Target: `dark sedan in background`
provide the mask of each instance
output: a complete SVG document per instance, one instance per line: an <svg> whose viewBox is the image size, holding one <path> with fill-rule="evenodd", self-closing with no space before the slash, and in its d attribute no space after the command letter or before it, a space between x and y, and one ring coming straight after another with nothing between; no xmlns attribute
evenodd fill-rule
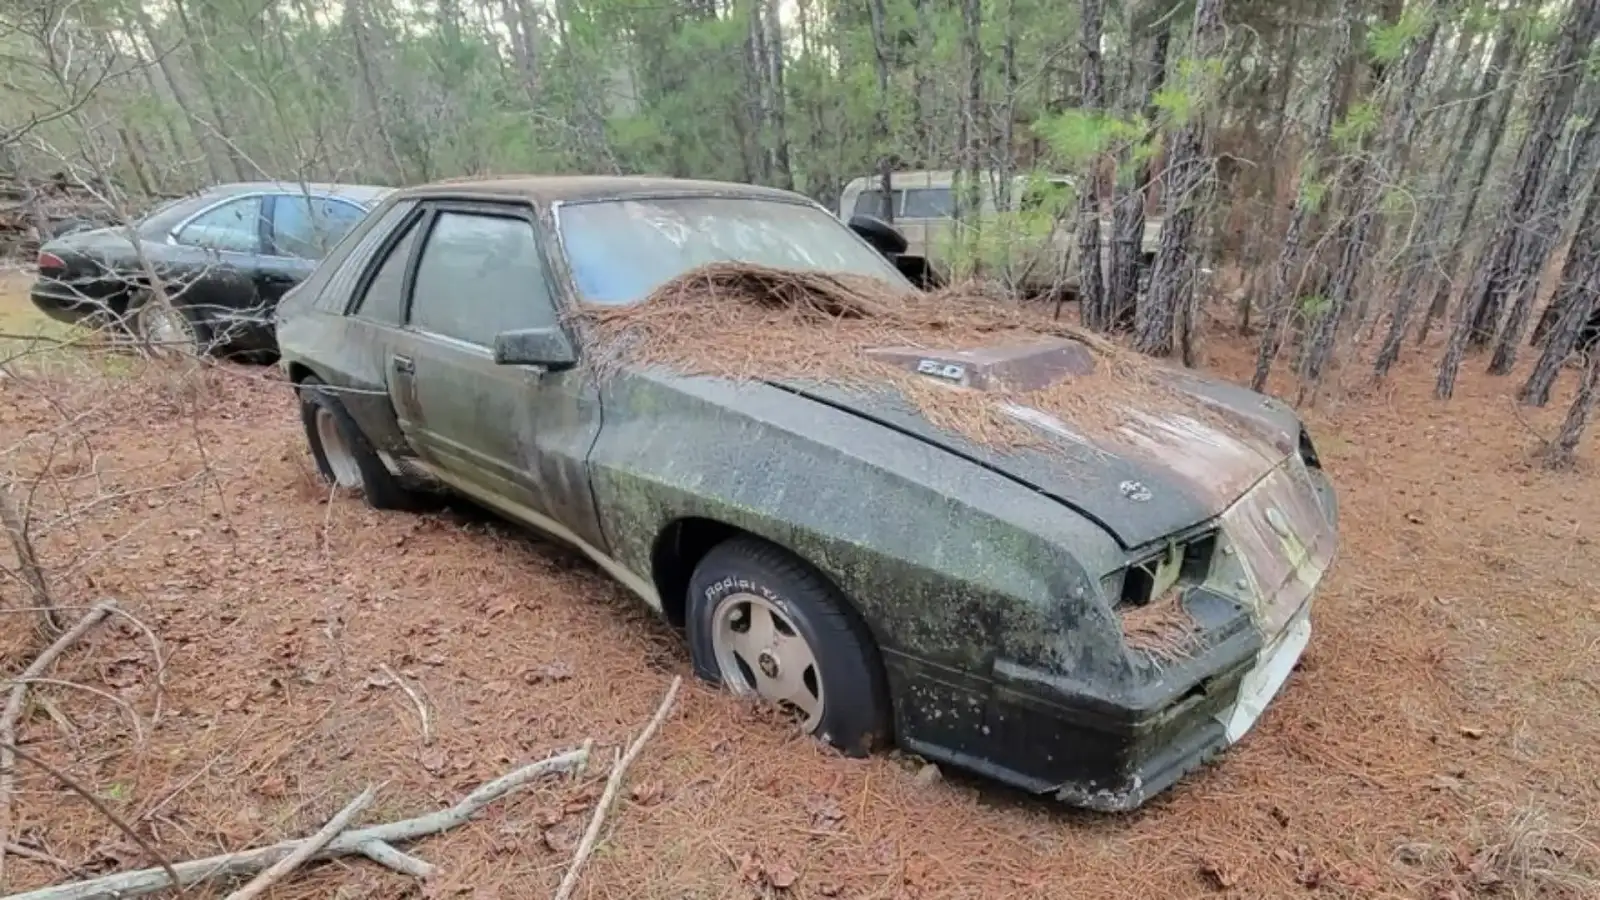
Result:
<svg viewBox="0 0 1600 900"><path fill-rule="evenodd" d="M366 185L259 182L220 185L158 206L126 227L99 228L65 235L42 244L38 256L39 276L30 293L34 304L52 318L71 323L88 321L122 327L156 347L198 353L272 355L277 351L272 318L280 297L309 274L321 258L391 189ZM171 307L152 302L151 271L165 288Z"/></svg>

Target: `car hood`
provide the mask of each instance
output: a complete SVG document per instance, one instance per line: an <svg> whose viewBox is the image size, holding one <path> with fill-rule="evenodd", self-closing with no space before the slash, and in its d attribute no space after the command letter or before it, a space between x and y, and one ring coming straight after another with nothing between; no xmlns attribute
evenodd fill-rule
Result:
<svg viewBox="0 0 1600 900"><path fill-rule="evenodd" d="M806 380L772 381L775 386L871 420L941 448L1052 497L1098 523L1129 550L1167 537L1218 516L1298 448L1300 422L1291 409L1272 399L1230 383L1171 368L1161 374L1209 413L1195 416L1132 409L1112 435L1089 437L1049 413L996 399L1002 410L1041 431L1043 447L1002 450L983 446L931 423L895 391L862 391ZM962 386L975 391L1020 372L1055 374L1091 359L1076 342L1063 341L1025 346L945 353L893 348L873 352L888 362L902 362L914 371L929 361L963 367Z"/></svg>

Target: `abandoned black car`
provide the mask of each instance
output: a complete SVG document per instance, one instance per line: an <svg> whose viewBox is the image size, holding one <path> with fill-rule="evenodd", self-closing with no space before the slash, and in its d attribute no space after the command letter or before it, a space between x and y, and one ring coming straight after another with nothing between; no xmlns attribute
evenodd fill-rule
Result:
<svg viewBox="0 0 1600 900"><path fill-rule="evenodd" d="M307 441L321 474L383 508L407 507L418 490L449 489L578 548L685 634L694 671L709 681L791 707L806 731L853 754L888 741L928 758L1086 807L1132 809L1246 734L1287 679L1310 638L1312 597L1337 550L1336 498L1305 427L1284 404L1227 383L1121 356L1115 345L1019 310L920 292L865 238L808 198L749 185L619 177L486 179L402 189L386 199L279 308L281 364L298 389ZM1108 413L1094 429L1046 402L1061 391ZM984 321L966 331L949 310Z"/></svg>

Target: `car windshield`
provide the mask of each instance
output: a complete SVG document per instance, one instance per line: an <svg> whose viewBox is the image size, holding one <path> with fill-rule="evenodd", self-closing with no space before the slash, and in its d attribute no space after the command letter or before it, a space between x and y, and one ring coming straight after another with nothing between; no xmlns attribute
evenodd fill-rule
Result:
<svg viewBox="0 0 1600 900"><path fill-rule="evenodd" d="M625 305L641 301L660 285L698 266L715 262L742 262L798 270L829 271L875 277L898 286L910 286L896 268L831 214L813 206L761 199L698 197L607 201L563 206L559 213L562 242L576 288L586 302L610 305Z"/></svg>

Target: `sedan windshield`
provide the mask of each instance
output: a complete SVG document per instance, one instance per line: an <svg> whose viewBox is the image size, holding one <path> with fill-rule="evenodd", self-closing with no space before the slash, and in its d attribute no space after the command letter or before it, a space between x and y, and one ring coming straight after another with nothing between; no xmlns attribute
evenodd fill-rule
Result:
<svg viewBox="0 0 1600 900"><path fill-rule="evenodd" d="M625 305L641 301L662 284L701 265L717 262L741 262L789 269L827 271L875 277L901 288L910 286L894 266L829 213L813 206L761 199L698 197L607 201L564 206L559 213L560 232L576 288L586 302L610 305Z"/></svg>

